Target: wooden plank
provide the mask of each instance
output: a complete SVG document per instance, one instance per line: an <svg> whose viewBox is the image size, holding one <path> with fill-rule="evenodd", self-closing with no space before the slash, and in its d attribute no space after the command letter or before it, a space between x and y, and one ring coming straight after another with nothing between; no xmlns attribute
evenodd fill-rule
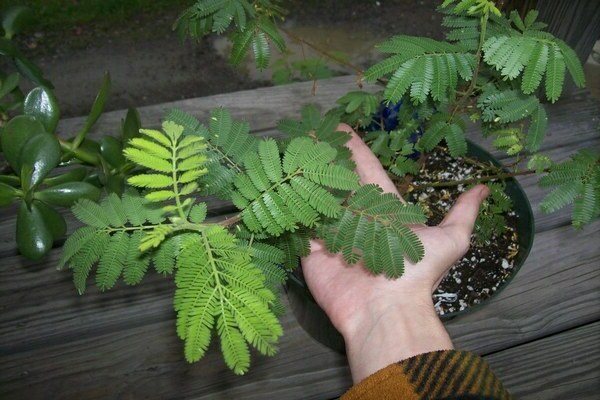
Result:
<svg viewBox="0 0 600 400"><path fill-rule="evenodd" d="M515 398L523 399L556 400L566 399L591 400L597 399L600 392L600 322L596 322L539 340L493 354L485 357L497 375Z"/></svg>
<svg viewBox="0 0 600 400"><path fill-rule="evenodd" d="M325 111L335 106L335 101L349 90L358 90L355 76L342 76L317 82L316 90L313 95L313 82L307 82L250 90L179 101L138 108L144 126L158 126L166 111L173 108L178 108L190 113L206 124L210 110L219 107L225 107L231 112L233 117L247 121L252 131L257 132L274 129L278 121L284 118L299 118L302 106L310 103L315 104ZM572 144L598 138L597 127L600 122L600 112L598 102L586 91L579 91L553 104L546 104L549 121L546 139L542 150L548 149L567 143ZM102 116L89 135L93 136L109 134L116 135L126 111L119 110L106 113ZM60 120L59 131L65 136L71 135L84 125L85 117ZM478 132L477 124L468 124L468 135L479 142L488 143ZM381 90L377 85L364 83L364 89L370 91Z"/></svg>
<svg viewBox="0 0 600 400"><path fill-rule="evenodd" d="M169 280L154 276L134 289L121 286L108 294L96 294L93 288L84 298L76 296L68 273L57 273L51 266L59 256L54 249L49 259L41 262L27 262L16 256L3 258L3 267L0 271L0 294L3 299L0 317L1 391L11 398L60 398L62 393L85 398L132 397L166 398L182 394L205 398L328 398L340 393L350 384L344 358L322 347L306 337L291 315L284 316L283 323L286 330L280 355L272 359L259 359L246 377L237 378L226 370L215 347L200 364L189 366L182 359L180 342L175 336L171 305L172 285ZM599 319L600 302L598 298L600 257L597 246L600 223L596 223L581 234L566 226L539 234L532 255L513 283L491 304L468 316L449 322L448 326L459 347L486 352L497 351ZM573 130L557 138L551 149L565 143L580 144L588 132L580 136ZM563 116L589 127L597 124L596 113L586 119L574 108ZM8 236L12 240L14 224L7 223L13 215L1 217L2 241ZM115 113L106 124L114 126L122 114ZM159 117L157 109L147 110L148 116ZM297 116L300 106L294 110L288 109L290 116ZM256 100L256 95L245 99L251 106ZM282 117L266 113L273 122ZM246 112L242 106L237 112L243 116ZM264 123L262 134L270 130ZM193 112L197 106L186 104ZM201 107L213 107L206 102Z"/></svg>
<svg viewBox="0 0 600 400"><path fill-rule="evenodd" d="M528 197L533 208L536 227L536 231L541 231L571 223L570 207L551 214L545 214L540 211L539 204L542 198L550 191L537 187L538 177L534 176L517 177ZM10 257L18 254L14 237L16 226L16 206L5 208L0 215L0 257ZM569 157L581 148L600 150L600 138L586 141L588 142L567 145L544 152L555 161L559 162ZM204 201L208 204L209 215L219 215L236 212L235 208L230 201L226 201L213 196L198 199ZM65 218L68 228L67 234L71 233L81 225L73 216L68 209L60 209ZM277 134L273 129L260 133L266 135ZM56 242L56 246L62 245L63 241Z"/></svg>
<svg viewBox="0 0 600 400"><path fill-rule="evenodd" d="M183 361L181 343L175 336L173 313L170 309L170 294L163 289L147 294L148 299L134 297L123 299L123 305L119 310L117 292L100 295L109 297L106 310L100 299L77 298L70 293L61 292L43 303L32 296L20 295L23 303L19 308L29 308L31 312L25 326L16 326L23 317L11 318L11 307L3 311L0 326L1 347L0 385L8 398L44 398L45 392L77 396L85 394L84 398L102 398L109 389L114 396L135 397L132 391L139 390L150 398L164 398L174 394L204 398L268 398L328 398L339 394L350 385L344 358L310 340L289 313L281 320L286 333L281 343L281 350L277 358L257 358L249 376L236 378L226 370L215 347L199 364L189 366ZM476 351L482 354L494 352L590 322L597 321L600 316L599 250L596 246L600 223L595 223L587 233L574 234L568 226L539 234L531 257L512 283L495 301L467 316L451 321L447 325L457 347ZM120 326L110 325L113 318L122 321ZM37 336L36 342L27 343L29 335ZM36 326L36 315L45 321ZM4 327L11 322L16 325L9 330ZM45 342L44 334L55 335ZM10 347L15 341L19 347Z"/></svg>
<svg viewBox="0 0 600 400"><path fill-rule="evenodd" d="M245 120L254 132L274 128L279 120L286 118L298 118L303 105L313 103L322 107L323 111L332 107L337 99L350 90L358 90L355 76L342 76L316 82L316 90L313 94L313 82L305 82L216 95L205 97L183 100L138 108L143 126L158 126L166 111L173 108L178 108L192 114L204 122L208 122L210 110L219 107L224 107L229 110L234 118ZM92 136L100 134L116 134L120 126L120 122L126 113L126 109L104 113L91 132ZM59 132L74 134L83 124L86 119L80 117L62 120L59 125ZM363 88L371 90L378 90L377 86L365 83Z"/></svg>
<svg viewBox="0 0 600 400"><path fill-rule="evenodd" d="M92 332L98 329L118 329L136 316L149 321L156 321L170 314L170 300L173 289L169 279L157 278L154 273L149 273L150 278L144 281L140 286L131 288L120 283L117 288L106 293L99 293L93 284L93 279L89 280L90 291L82 297L77 296L71 281L71 272L56 272L53 267L57 262L61 249L54 249L48 258L35 262L29 262L16 255L4 258L4 267L0 272L0 290L5 304L19 304L19 307L8 307L7 311L0 316L0 334L6 338L6 343L17 343L24 341L18 346L32 346L50 339L59 340L67 332L71 335L78 336L87 332L86 327ZM571 212L568 208L553 214L540 214L537 204L545 192L536 186L534 179L525 178L525 189L532 202L537 221L536 227L539 232L546 230L544 225L559 226L569 224ZM578 234L568 226L557 235L551 235L550 251L565 246L575 246L570 248L577 250L581 247L590 246L587 250L594 249L596 231L592 226ZM64 332L54 331L48 332L48 321L62 320L65 314L76 313L84 323L80 324L75 321L70 321L71 325L63 326ZM29 293L36 292L42 290L58 303L46 302L41 310L37 308L37 298L32 298L33 303L28 302ZM535 263L536 252L545 252L549 249L536 250L538 246L546 246L538 239L526 267ZM117 313L122 303L134 303L134 307L127 307ZM22 335L21 327L24 323L31 332L27 335ZM571 239L580 236L584 242L572 244ZM570 259L556 258L567 266ZM97 314L98 305L103 305L103 313ZM556 248L556 243L567 239L564 244ZM46 318L39 318L37 313L42 313ZM155 300L161 305L154 309Z"/></svg>
<svg viewBox="0 0 600 400"><path fill-rule="evenodd" d="M63 343L26 353L2 357L0 395L4 399L63 399L147 398L152 399L181 398L208 399L319 399L330 398L337 395L352 384L344 356L331 351L310 339L294 321L293 316L287 314L283 323L287 334L281 342L279 354L274 357L253 356L253 364L248 374L237 377L227 369L214 343L202 362L190 365L183 360L181 341L175 336L174 321L164 321L141 327L136 327L122 331L117 334L107 334L73 343Z"/></svg>

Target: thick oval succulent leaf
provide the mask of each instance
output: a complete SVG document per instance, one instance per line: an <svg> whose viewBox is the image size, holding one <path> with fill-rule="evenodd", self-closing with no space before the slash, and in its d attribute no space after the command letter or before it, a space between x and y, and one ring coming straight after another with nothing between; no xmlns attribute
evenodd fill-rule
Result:
<svg viewBox="0 0 600 400"><path fill-rule="evenodd" d="M66 233L67 229L67 225L65 220L63 216L56 210L50 206L42 202L38 201L34 201L32 204L36 206L40 212L43 219L47 228L50 232L54 240L62 238Z"/></svg>
<svg viewBox="0 0 600 400"><path fill-rule="evenodd" d="M32 260L36 260L48 253L52 246L53 238L51 230L47 227L43 216L36 202L32 202L29 208L24 200L20 205L17 216L16 238L19 251L26 257Z"/></svg>
<svg viewBox="0 0 600 400"><path fill-rule="evenodd" d="M48 133L54 133L60 117L60 113L57 100L53 93L50 89L43 87L36 87L28 93L23 105L24 110L24 114L32 116L43 124Z"/></svg>
<svg viewBox="0 0 600 400"><path fill-rule="evenodd" d="M107 72L104 76L102 84L100 89L95 99L90 112L81 131L79 132L78 137L80 141L82 140L96 122L101 115L103 111L106 101L108 97L111 85L111 77Z"/></svg>
<svg viewBox="0 0 600 400"><path fill-rule="evenodd" d="M11 39L14 35L19 33L31 26L35 20L33 11L30 7L19 5L15 5L4 10L0 16L2 27L5 33L5 38Z"/></svg>
<svg viewBox="0 0 600 400"><path fill-rule="evenodd" d="M20 115L10 120L0 132L0 141L3 151L5 157L12 169L18 174L21 170L21 164L20 159L24 145L33 137L38 135L47 134L42 123L30 116Z"/></svg>
<svg viewBox="0 0 600 400"><path fill-rule="evenodd" d="M45 186L54 186L69 182L78 182L82 181L86 178L87 174L87 169L83 167L79 167L71 170L62 174L46 178L43 182Z"/></svg>
<svg viewBox="0 0 600 400"><path fill-rule="evenodd" d="M19 187L20 185L20 178L15 175L0 175L0 183L3 183L13 187Z"/></svg>
<svg viewBox="0 0 600 400"><path fill-rule="evenodd" d="M20 162L21 160L21 183L24 190L27 191L39 184L59 163L62 155L60 145L55 136L45 133L33 137L25 143L21 151Z"/></svg>
<svg viewBox="0 0 600 400"><path fill-rule="evenodd" d="M5 96L14 90L14 89L18 87L20 81L20 77L19 73L15 72L5 77L0 86L0 98L4 97Z"/></svg>
<svg viewBox="0 0 600 400"><path fill-rule="evenodd" d="M139 113L136 108L129 108L125 118L122 123L122 127L121 131L122 141L125 144L135 137L139 136L139 131L141 127L141 122L140 118Z"/></svg>
<svg viewBox="0 0 600 400"><path fill-rule="evenodd" d="M100 151L103 158L113 167L118 168L124 165L127 161L123 154L123 147L121 141L111 136L106 136L101 139L100 144Z"/></svg>
<svg viewBox="0 0 600 400"><path fill-rule="evenodd" d="M99 199L101 192L96 186L86 182L69 182L50 187L44 190L36 192L34 196L35 198L53 205L69 207L78 199L85 198L95 201Z"/></svg>
<svg viewBox="0 0 600 400"><path fill-rule="evenodd" d="M14 187L0 182L0 206L4 206L9 204L13 202L19 195L20 191Z"/></svg>

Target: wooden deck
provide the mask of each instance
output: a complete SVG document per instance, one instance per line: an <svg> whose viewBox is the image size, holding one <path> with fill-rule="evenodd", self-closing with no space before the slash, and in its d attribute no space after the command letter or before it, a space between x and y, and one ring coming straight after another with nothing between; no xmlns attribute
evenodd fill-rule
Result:
<svg viewBox="0 0 600 400"><path fill-rule="evenodd" d="M54 267L61 249L54 249L44 261L28 262L18 256L14 242L15 210L2 209L0 216L0 399L329 399L337 397L352 384L344 357L320 345L305 334L289 311L282 321L285 331L279 354L271 358L255 356L249 374L239 377L228 371L215 345L201 362L191 365L183 359L182 342L176 337L171 300L174 288L171 280L150 273L141 285L133 288L120 284L110 292L100 293L93 287L83 297L76 294L69 272L57 272ZM490 304L470 314L446 323L456 346L484 355L517 399L596 399L600 390L600 220L579 233L569 227L569 209L550 215L539 214L537 206L544 193L535 186L535 178L520 179L535 208L537 236L529 259L512 283ZM179 107L206 121L210 108L226 106L235 117L247 120L258 135L274 134L276 121L285 117L297 117L302 104L313 102L327 109L344 92L355 87L354 77L341 77L317 83L317 96L311 96L312 82L213 96L142 108L140 112L145 126L157 126L165 108ZM550 124L544 151L555 159L564 159L578 147L600 148L598 104L585 92L579 92L548 108ZM112 112L103 116L94 132L115 133L124 112ZM232 210L228 204L212 199L211 216L227 213ZM61 121L61 131L71 132L83 123L82 118ZM74 220L69 218L70 230L75 228Z"/></svg>

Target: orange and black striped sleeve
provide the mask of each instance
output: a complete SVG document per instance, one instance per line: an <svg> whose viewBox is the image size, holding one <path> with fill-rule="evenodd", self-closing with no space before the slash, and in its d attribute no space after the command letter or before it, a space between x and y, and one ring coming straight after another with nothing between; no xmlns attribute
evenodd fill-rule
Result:
<svg viewBox="0 0 600 400"><path fill-rule="evenodd" d="M354 386L342 396L340 400L369 400L373 399L382 400L392 399L413 400L433 399L496 400L506 400L511 399L510 395L485 361L481 357L469 352L453 350L446 350L422 354L391 365L373 374Z"/></svg>

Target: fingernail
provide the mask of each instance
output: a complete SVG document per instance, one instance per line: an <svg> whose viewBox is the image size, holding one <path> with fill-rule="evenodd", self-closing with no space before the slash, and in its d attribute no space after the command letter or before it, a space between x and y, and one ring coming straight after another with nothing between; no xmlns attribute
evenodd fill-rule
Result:
<svg viewBox="0 0 600 400"><path fill-rule="evenodd" d="M481 200L484 200L489 194L489 188L485 185L481 185L481 187L479 191L479 196Z"/></svg>

